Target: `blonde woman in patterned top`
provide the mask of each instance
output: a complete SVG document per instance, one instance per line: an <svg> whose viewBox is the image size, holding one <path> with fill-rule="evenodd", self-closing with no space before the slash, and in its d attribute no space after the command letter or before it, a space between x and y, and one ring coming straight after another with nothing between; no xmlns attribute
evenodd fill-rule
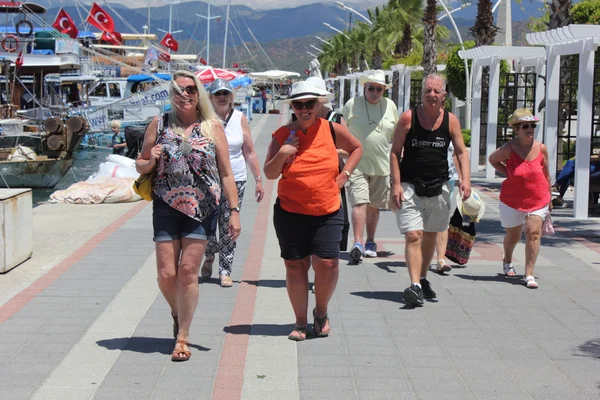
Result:
<svg viewBox="0 0 600 400"><path fill-rule="evenodd" d="M229 222L229 230L234 241L241 232L237 192L229 160L228 144L222 126L211 105L207 93L193 73L178 70L173 76L170 91L172 110L163 116L157 117L150 123L145 133L143 149L135 165L140 174L149 173L156 167L156 177L153 183L153 223L157 262L159 288L170 306L174 323L173 328L176 342L172 357L172 361L187 361L191 355L188 343L190 326L198 300L198 270L209 238L215 234L218 208L222 189L233 213Z"/></svg>

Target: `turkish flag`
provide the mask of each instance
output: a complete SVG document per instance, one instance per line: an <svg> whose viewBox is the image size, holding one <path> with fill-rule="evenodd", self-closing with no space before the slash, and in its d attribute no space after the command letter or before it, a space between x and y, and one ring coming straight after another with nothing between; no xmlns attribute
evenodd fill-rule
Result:
<svg viewBox="0 0 600 400"><path fill-rule="evenodd" d="M173 51L178 51L178 43L173 37L170 33L166 33L162 40L161 39L160 44L167 48L172 50Z"/></svg>
<svg viewBox="0 0 600 400"><path fill-rule="evenodd" d="M171 57L170 54L162 51L160 51L160 53L158 57L160 60L166 63L170 62L171 61Z"/></svg>
<svg viewBox="0 0 600 400"><path fill-rule="evenodd" d="M199 63L203 65L207 65L206 59L205 61L202 57L199 59Z"/></svg>
<svg viewBox="0 0 600 400"><path fill-rule="evenodd" d="M60 32L68 35L73 39L77 38L78 30L75 24L70 16L61 8L58 13L54 22L52 26L54 28Z"/></svg>
<svg viewBox="0 0 600 400"><path fill-rule="evenodd" d="M90 11L86 21L88 23L104 32L113 32L115 28L114 20L99 6L95 3L93 3Z"/></svg>
<svg viewBox="0 0 600 400"><path fill-rule="evenodd" d="M15 61L16 69L18 69L23 65L24 61L23 51L20 51Z"/></svg>
<svg viewBox="0 0 600 400"><path fill-rule="evenodd" d="M239 64L237 63L233 63L232 67L235 68L239 68Z"/></svg>
<svg viewBox="0 0 600 400"><path fill-rule="evenodd" d="M101 34L100 40L104 41L112 45L116 45L117 46L122 45L122 37L120 33L115 31L113 32L106 32L106 31Z"/></svg>
<svg viewBox="0 0 600 400"><path fill-rule="evenodd" d="M309 75L310 73L311 72L307 69L304 70L304 71L306 75Z"/></svg>

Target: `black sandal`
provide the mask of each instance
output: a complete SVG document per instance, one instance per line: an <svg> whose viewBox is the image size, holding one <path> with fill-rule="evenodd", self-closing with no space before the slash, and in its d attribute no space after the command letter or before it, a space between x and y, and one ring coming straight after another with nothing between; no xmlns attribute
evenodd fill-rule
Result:
<svg viewBox="0 0 600 400"><path fill-rule="evenodd" d="M171 314L171 315L173 319L173 334L175 339L177 339L178 331L179 333L179 328L178 317Z"/></svg>
<svg viewBox="0 0 600 400"><path fill-rule="evenodd" d="M288 339L294 341L302 341L306 340L307 332L307 328L305 327L298 327L296 326L288 336ZM297 334L299 335L294 335L295 332L299 333Z"/></svg>
<svg viewBox="0 0 600 400"><path fill-rule="evenodd" d="M316 309L313 309L313 315L314 319L313 326L315 336L320 337L326 337L330 334L330 329L326 331L321 330L329 320L327 313L324 317L317 317L316 313ZM319 329L317 329L317 328L317 323L319 327Z"/></svg>

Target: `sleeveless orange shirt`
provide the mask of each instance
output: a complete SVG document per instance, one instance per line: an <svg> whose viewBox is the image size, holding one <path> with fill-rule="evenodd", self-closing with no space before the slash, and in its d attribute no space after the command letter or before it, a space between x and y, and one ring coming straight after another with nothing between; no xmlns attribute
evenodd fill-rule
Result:
<svg viewBox="0 0 600 400"><path fill-rule="evenodd" d="M294 160L291 164L284 164L282 174L278 186L278 195L281 207L288 212L316 216L325 215L337 211L341 207L340 192L336 183L336 178L339 173L338 155L330 129L328 121L320 119L308 129L306 133L299 130L295 132L299 140L299 149ZM290 129L284 126L275 131L272 135L281 147L290 135Z"/></svg>

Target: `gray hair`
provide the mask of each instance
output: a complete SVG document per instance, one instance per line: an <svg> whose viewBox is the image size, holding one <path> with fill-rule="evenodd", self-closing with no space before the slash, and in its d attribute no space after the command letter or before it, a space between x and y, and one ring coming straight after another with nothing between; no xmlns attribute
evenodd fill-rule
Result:
<svg viewBox="0 0 600 400"><path fill-rule="evenodd" d="M447 92L448 86L447 82L444 77L436 73L433 73L426 75L422 81L422 94L426 86L426 82L429 80L437 80L441 82L442 82L443 86L444 92Z"/></svg>

